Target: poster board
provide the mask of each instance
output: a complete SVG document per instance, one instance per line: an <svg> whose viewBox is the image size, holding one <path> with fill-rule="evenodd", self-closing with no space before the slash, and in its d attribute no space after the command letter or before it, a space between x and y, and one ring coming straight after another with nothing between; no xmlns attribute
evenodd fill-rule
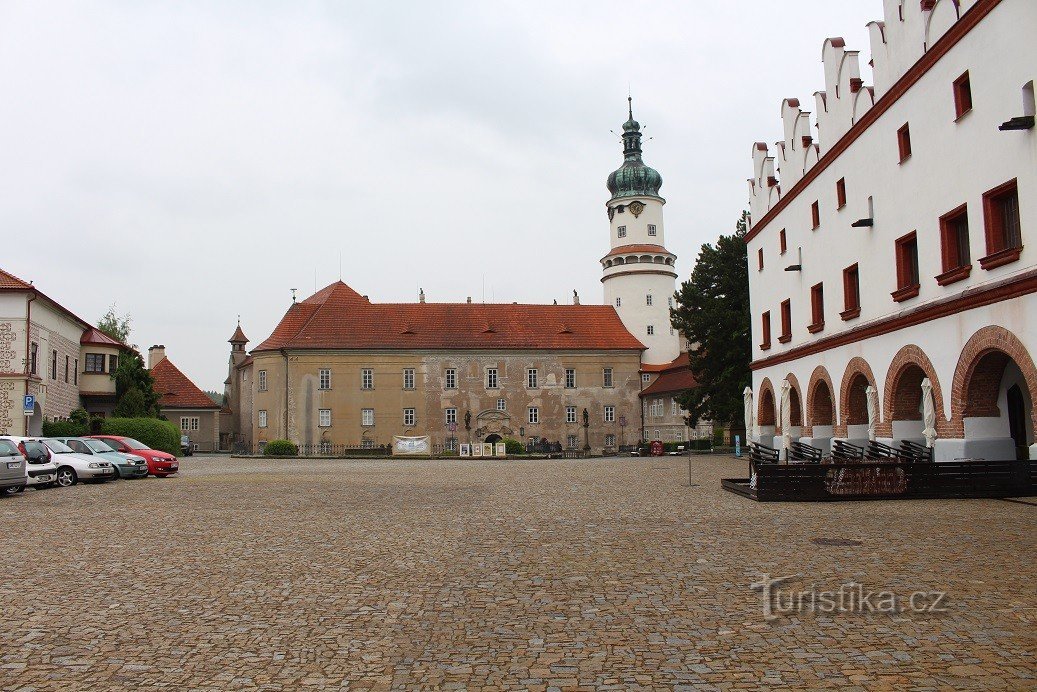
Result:
<svg viewBox="0 0 1037 692"><path fill-rule="evenodd" d="M506 444L503 442L498 442L495 446L495 456L502 457L506 456Z"/></svg>
<svg viewBox="0 0 1037 692"><path fill-rule="evenodd" d="M482 447L481 443L473 443L472 446L472 457L482 457Z"/></svg>
<svg viewBox="0 0 1037 692"><path fill-rule="evenodd" d="M493 457L493 443L482 443L482 456L487 457Z"/></svg>
<svg viewBox="0 0 1037 692"><path fill-rule="evenodd" d="M392 451L392 456L404 456L431 455L432 449L431 440L429 436L412 437L393 436Z"/></svg>
<svg viewBox="0 0 1037 692"><path fill-rule="evenodd" d="M459 457L470 457L472 454L471 445L464 443L459 446Z"/></svg>

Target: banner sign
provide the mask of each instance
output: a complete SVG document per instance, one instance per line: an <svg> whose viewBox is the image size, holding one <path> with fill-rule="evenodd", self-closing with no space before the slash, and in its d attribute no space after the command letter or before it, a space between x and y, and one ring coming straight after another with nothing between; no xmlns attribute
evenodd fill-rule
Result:
<svg viewBox="0 0 1037 692"><path fill-rule="evenodd" d="M430 436L412 437L393 436L392 453L394 456L421 455L430 455L432 449Z"/></svg>

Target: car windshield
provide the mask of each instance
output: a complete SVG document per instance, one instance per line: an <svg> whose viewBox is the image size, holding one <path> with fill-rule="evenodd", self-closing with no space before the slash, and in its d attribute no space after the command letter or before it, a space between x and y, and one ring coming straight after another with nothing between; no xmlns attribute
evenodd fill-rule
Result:
<svg viewBox="0 0 1037 692"><path fill-rule="evenodd" d="M134 439L130 438L124 438L122 442L132 449L139 450L147 450L150 448L148 446Z"/></svg>
<svg viewBox="0 0 1037 692"><path fill-rule="evenodd" d="M27 441L23 443L25 449L28 454L38 456L42 454L47 457L46 452L43 446L40 442L32 441Z"/></svg>
<svg viewBox="0 0 1037 692"><path fill-rule="evenodd" d="M14 443L4 440L0 440L0 456L14 456L19 455L19 451Z"/></svg>
<svg viewBox="0 0 1037 692"><path fill-rule="evenodd" d="M54 453L58 454L73 453L72 449L63 443L57 440L43 440L44 444Z"/></svg>
<svg viewBox="0 0 1037 692"><path fill-rule="evenodd" d="M114 450L100 440L90 439L83 439L81 441L87 448L96 453L109 453Z"/></svg>

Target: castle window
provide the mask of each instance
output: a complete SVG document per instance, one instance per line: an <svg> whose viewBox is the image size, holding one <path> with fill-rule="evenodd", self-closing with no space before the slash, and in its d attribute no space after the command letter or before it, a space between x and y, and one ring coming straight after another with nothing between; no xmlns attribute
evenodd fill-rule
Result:
<svg viewBox="0 0 1037 692"><path fill-rule="evenodd" d="M331 409L318 409L318 427L331 427Z"/></svg>
<svg viewBox="0 0 1037 692"><path fill-rule="evenodd" d="M912 151L909 124L905 123L897 132L897 138L899 154L899 160L901 163L911 156Z"/></svg>
<svg viewBox="0 0 1037 692"><path fill-rule="evenodd" d="M760 346L760 350L767 350L771 348L771 315L769 311L762 313L761 323L762 333L762 340Z"/></svg>
<svg viewBox="0 0 1037 692"><path fill-rule="evenodd" d="M615 303L616 307L621 307L621 299L622 298L618 297L615 299Z"/></svg>
<svg viewBox="0 0 1037 692"><path fill-rule="evenodd" d="M988 255L980 260L980 265L985 269L991 269L1017 260L1022 249L1020 212L1017 183L1014 179L983 194L984 215L987 251Z"/></svg>
<svg viewBox="0 0 1037 692"><path fill-rule="evenodd" d="M647 228L648 232L648 236L656 236L657 234L657 226L654 224L648 224Z"/></svg>
<svg viewBox="0 0 1037 692"><path fill-rule="evenodd" d="M403 423L405 427L412 427L415 425L416 417L415 408L403 408Z"/></svg>
<svg viewBox="0 0 1037 692"><path fill-rule="evenodd" d="M605 436L605 447L611 448L616 446L616 435L610 433Z"/></svg>
<svg viewBox="0 0 1037 692"><path fill-rule="evenodd" d="M364 408L361 412L361 425L367 427L374 426L374 409L370 408Z"/></svg>
<svg viewBox="0 0 1037 692"><path fill-rule="evenodd" d="M539 424L539 409L536 407L529 407L528 410L528 420L527 418L529 424Z"/></svg>
<svg viewBox="0 0 1037 692"><path fill-rule="evenodd" d="M646 297L646 304L647 306L651 306L653 304L652 299L653 301L652 296L651 294L647 294Z"/></svg>
<svg viewBox="0 0 1037 692"><path fill-rule="evenodd" d="M267 391L267 370L258 370L258 391ZM88 372L89 370L89 353L88 355Z"/></svg>
<svg viewBox="0 0 1037 692"><path fill-rule="evenodd" d="M448 425L457 423L457 408L446 408L445 411L445 423Z"/></svg>
<svg viewBox="0 0 1037 692"><path fill-rule="evenodd" d="M486 368L486 388L491 389L495 389L499 387L498 376L498 368Z"/></svg>
<svg viewBox="0 0 1037 692"><path fill-rule="evenodd" d="M373 369L366 368L361 370L361 389L365 390L369 390L373 389Z"/></svg>
<svg viewBox="0 0 1037 692"><path fill-rule="evenodd" d="M67 383L69 382L70 358L67 354L65 357L64 376L64 382Z"/></svg>
<svg viewBox="0 0 1037 692"><path fill-rule="evenodd" d="M762 247L758 249L758 270L762 271L764 267L764 256L763 249Z"/></svg>
<svg viewBox="0 0 1037 692"><path fill-rule="evenodd" d="M650 373L643 373L642 376L642 384L646 384L650 383L651 379L651 377Z"/></svg>
<svg viewBox="0 0 1037 692"><path fill-rule="evenodd" d="M266 410L259 410L258 413L258 428L268 428L268 415Z"/></svg>
<svg viewBox="0 0 1037 692"><path fill-rule="evenodd" d="M786 229L780 229L779 235L780 255L784 255L787 250L786 233Z"/></svg>
<svg viewBox="0 0 1037 692"><path fill-rule="evenodd" d="M611 405L605 405L604 408L604 422L615 422L615 406Z"/></svg>
<svg viewBox="0 0 1037 692"><path fill-rule="evenodd" d="M576 387L576 373L575 369L571 368L567 368L565 371L565 388L571 389Z"/></svg>
<svg viewBox="0 0 1037 692"><path fill-rule="evenodd" d="M860 315L860 294L859 271L858 264L855 264L843 270L844 304L844 311L839 314L843 320L850 320Z"/></svg>
<svg viewBox="0 0 1037 692"><path fill-rule="evenodd" d="M319 369L319 390L331 390L331 369Z"/></svg>
<svg viewBox="0 0 1037 692"><path fill-rule="evenodd" d="M966 113L972 110L972 96L970 80L968 70L954 81L953 86L953 91L955 110L955 119L961 118Z"/></svg>
<svg viewBox="0 0 1037 692"><path fill-rule="evenodd" d="M811 312L812 322L807 328L810 333L816 333L824 329L824 314L823 283L819 283L811 287L810 291L811 299Z"/></svg>
<svg viewBox="0 0 1037 692"><path fill-rule="evenodd" d="M819 202L815 200L811 206L811 213L812 229L817 229L820 225Z"/></svg>
<svg viewBox="0 0 1037 692"><path fill-rule="evenodd" d="M87 353L85 360L85 373L103 373L105 366L105 358L104 354ZM36 374L36 353L37 345L33 342L31 352L31 373Z"/></svg>
<svg viewBox="0 0 1037 692"><path fill-rule="evenodd" d="M534 368L528 368L527 371L527 387L533 389L538 388L538 370Z"/></svg>
<svg viewBox="0 0 1037 692"><path fill-rule="evenodd" d="M408 368L403 370L403 388L407 390L413 390L415 387L415 370L412 368Z"/></svg>
<svg viewBox="0 0 1037 692"><path fill-rule="evenodd" d="M792 339L791 326L791 300L787 299L782 302L780 307L781 327L781 334L777 340L781 343L788 343Z"/></svg>
<svg viewBox="0 0 1037 692"><path fill-rule="evenodd" d="M668 298L668 306L669 308L673 308L673 297L671 296L669 297Z"/></svg>
<svg viewBox="0 0 1037 692"><path fill-rule="evenodd" d="M613 381L613 369L609 367L603 369L603 387L610 388L614 386Z"/></svg>
<svg viewBox="0 0 1037 692"><path fill-rule="evenodd" d="M115 373L118 367L119 356L111 353L108 357L109 371L111 373Z"/></svg>
<svg viewBox="0 0 1037 692"><path fill-rule="evenodd" d="M624 226L619 226L617 229L617 237L622 238L626 237L627 233L627 232L625 224Z"/></svg>
<svg viewBox="0 0 1037 692"><path fill-rule="evenodd" d="M577 449L579 445L578 435L573 434L569 434L567 437L567 449Z"/></svg>
<svg viewBox="0 0 1037 692"><path fill-rule="evenodd" d="M647 335L652 336L650 335L654 335L655 331L654 330L654 325L647 325Z"/></svg>
<svg viewBox="0 0 1037 692"><path fill-rule="evenodd" d="M892 293L894 301L899 302L917 296L919 292L919 278L918 249L916 233L912 232L896 240L897 290Z"/></svg>
<svg viewBox="0 0 1037 692"><path fill-rule="evenodd" d="M846 193L845 178L841 178L836 182L837 202L837 209L842 209L846 204Z"/></svg>
<svg viewBox="0 0 1037 692"><path fill-rule="evenodd" d="M506 400L503 398L498 398L496 402L496 410L501 411L506 411L507 406L506 405Z"/></svg>
<svg viewBox="0 0 1037 692"><path fill-rule="evenodd" d="M73 384L78 386L78 370L79 368L78 363L78 359L74 359L73 374Z"/></svg>
<svg viewBox="0 0 1037 692"><path fill-rule="evenodd" d="M566 423L577 423L577 410L575 406L566 406L565 410L566 416Z"/></svg>
<svg viewBox="0 0 1037 692"><path fill-rule="evenodd" d="M942 273L936 277L939 285L947 285L966 278L971 270L968 221L966 204L961 206L939 218L941 242Z"/></svg>
<svg viewBox="0 0 1037 692"><path fill-rule="evenodd" d="M445 389L457 389L457 373L456 369L448 368L445 372Z"/></svg>
<svg viewBox="0 0 1037 692"><path fill-rule="evenodd" d="M50 377L53 381L57 379L57 370L58 354L57 350L52 350L52 356L50 370Z"/></svg>

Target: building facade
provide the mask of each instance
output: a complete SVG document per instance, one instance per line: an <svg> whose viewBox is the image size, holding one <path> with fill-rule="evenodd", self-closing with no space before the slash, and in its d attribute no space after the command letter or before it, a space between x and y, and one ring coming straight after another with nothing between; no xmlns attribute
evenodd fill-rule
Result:
<svg viewBox="0 0 1037 692"><path fill-rule="evenodd" d="M1032 40L1037 4L1024 0L884 0L884 20L869 23L874 87L862 83L858 51L848 50L840 38L827 38L822 47L825 89L816 93L814 118L794 97L782 101L783 138L772 149L762 141L752 145L753 177L749 180L752 226L747 236L754 346L753 373L757 438L771 444L783 434L826 448L832 439L932 442L937 460L976 457L996 459L1036 456L1034 399L1037 395L1037 255L1037 153L1033 82L1037 68L1037 47ZM925 409L931 393L934 421L927 425Z"/></svg>
<svg viewBox="0 0 1037 692"><path fill-rule="evenodd" d="M195 451L210 452L220 449L220 417L221 407L199 388L174 364L167 358L164 345L155 345L148 349L148 368L154 380L154 390L159 396L158 406L160 415L180 428L181 434L187 436Z"/></svg>

